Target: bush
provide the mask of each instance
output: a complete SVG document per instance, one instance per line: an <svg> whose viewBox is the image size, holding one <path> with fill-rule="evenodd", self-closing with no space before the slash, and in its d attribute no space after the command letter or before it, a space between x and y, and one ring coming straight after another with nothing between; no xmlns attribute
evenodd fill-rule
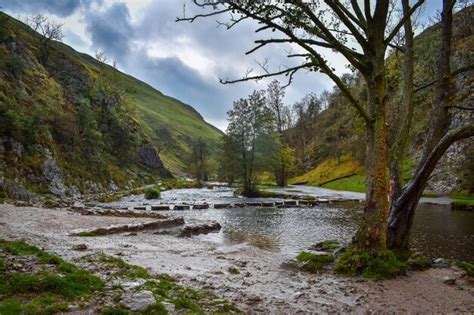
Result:
<svg viewBox="0 0 474 315"><path fill-rule="evenodd" d="M146 188L145 191L144 196L145 194L145 199L156 199L160 198L160 192L159 188L155 187L149 187L151 188Z"/></svg>
<svg viewBox="0 0 474 315"><path fill-rule="evenodd" d="M326 264L333 262L335 259L333 255L327 254L322 254L322 255L305 252L304 251L297 255L296 259L299 261L304 263L303 267L302 268L307 271L312 272L317 272L321 270L324 266Z"/></svg>

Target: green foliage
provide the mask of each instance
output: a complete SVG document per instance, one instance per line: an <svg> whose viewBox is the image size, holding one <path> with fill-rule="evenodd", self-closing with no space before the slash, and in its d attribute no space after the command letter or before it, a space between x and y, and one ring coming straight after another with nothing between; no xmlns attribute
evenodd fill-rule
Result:
<svg viewBox="0 0 474 315"><path fill-rule="evenodd" d="M153 276L144 268L139 266L133 265L127 263L121 259L114 257L104 255L100 255L98 261L106 265L110 268L116 269L115 275L121 277L131 279L135 279L139 278L144 279L149 279Z"/></svg>
<svg viewBox="0 0 474 315"><path fill-rule="evenodd" d="M341 247L341 245L339 242L332 240L325 240L320 242L319 242L312 246L313 249L320 251L331 251L337 249Z"/></svg>
<svg viewBox="0 0 474 315"><path fill-rule="evenodd" d="M409 268L413 270L424 270L429 269L432 265L432 260L429 258L425 256L421 255L416 255L409 257L406 263Z"/></svg>
<svg viewBox="0 0 474 315"><path fill-rule="evenodd" d="M332 263L335 259L333 255L329 254L315 254L308 252L302 251L304 252L299 253L296 258L297 260L304 263L305 264L301 267L305 270L311 272L316 272L321 271L325 264Z"/></svg>
<svg viewBox="0 0 474 315"><path fill-rule="evenodd" d="M150 188L146 188L144 193L145 199L159 199L161 195L160 190L158 187L148 187Z"/></svg>
<svg viewBox="0 0 474 315"><path fill-rule="evenodd" d="M0 303L0 314L18 314L22 313L31 314L51 314L67 310L68 303L81 297L85 298L90 297L93 293L101 290L104 285L103 281L99 278L64 261L60 258L45 252L36 247L27 244L22 241L10 241L0 240L0 250L12 255L19 256L35 256L41 265L55 265L57 272L49 271L43 268L39 271L31 273L22 273L13 271L9 271L0 273L0 294L3 299ZM7 270L7 264L4 260L4 267L0 269Z"/></svg>
<svg viewBox="0 0 474 315"><path fill-rule="evenodd" d="M474 264L466 261L457 261L457 265L460 267L464 270L465 270L469 277L474 277Z"/></svg>
<svg viewBox="0 0 474 315"><path fill-rule="evenodd" d="M474 210L474 199L470 199L466 198L467 199L458 199L451 202L451 206L453 210Z"/></svg>
<svg viewBox="0 0 474 315"><path fill-rule="evenodd" d="M365 192L366 188L366 179L365 175L354 175L349 177L337 180L323 185L322 187L330 189L348 191L361 192Z"/></svg>
<svg viewBox="0 0 474 315"><path fill-rule="evenodd" d="M405 271L406 267L406 263L399 260L393 252L387 251L376 255L365 251L361 252L353 248L348 248L339 258L335 268L335 272L340 274L353 275L362 274L365 278L374 279L390 279Z"/></svg>

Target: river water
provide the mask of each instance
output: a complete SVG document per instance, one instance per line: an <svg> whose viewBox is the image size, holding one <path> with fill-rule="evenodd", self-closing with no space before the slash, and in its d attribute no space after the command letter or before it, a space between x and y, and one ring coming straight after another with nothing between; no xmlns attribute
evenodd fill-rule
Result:
<svg viewBox="0 0 474 315"><path fill-rule="evenodd" d="M231 244L247 242L270 251L278 251L290 257L314 244L319 241L332 239L344 242L349 242L356 230L362 215L362 202L323 204L315 207L261 208L252 207L225 209L214 209L179 211L164 211L174 215L184 216L186 220L214 220L220 223L223 227L220 233L196 236L207 241ZM432 258L442 257L474 261L474 212L458 211L452 211L449 206L420 204L417 210L414 222L412 238L412 248ZM233 196L233 190L226 188L217 188L213 190L201 189L187 189L166 191L162 193L162 197L159 202L167 204L180 203L227 203L253 201L257 200ZM147 202L140 196L130 196L120 201L121 205L125 204L130 206Z"/></svg>

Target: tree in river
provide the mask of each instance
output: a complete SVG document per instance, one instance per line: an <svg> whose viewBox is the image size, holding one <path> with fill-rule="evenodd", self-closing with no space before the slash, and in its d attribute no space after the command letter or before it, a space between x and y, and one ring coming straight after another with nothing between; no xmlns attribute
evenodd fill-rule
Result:
<svg viewBox="0 0 474 315"><path fill-rule="evenodd" d="M272 114L270 110L266 105L266 99L263 91L255 91L246 99L241 99L234 102L232 109L228 111L228 119L229 123L224 141L228 150L226 154L232 160L236 160L238 165L238 177L242 180L243 186L242 194L246 196L252 196L256 194L255 179L257 172L264 168L265 162L268 157L274 154L268 151L269 145L274 138L272 122ZM270 150L275 146L271 146Z"/></svg>
<svg viewBox="0 0 474 315"><path fill-rule="evenodd" d="M190 162L190 170L198 182L208 179L208 167L209 149L207 144L200 136L197 140L193 140L191 145Z"/></svg>
<svg viewBox="0 0 474 315"><path fill-rule="evenodd" d="M392 11L399 1L383 0L366 0L362 3L356 0L343 2L338 0L312 1L297 0L287 1L262 1L194 0L195 5L209 10L193 17L178 19L193 22L197 18L228 14L228 22L218 22L229 29L246 20L255 20L259 25L255 32L262 34L262 39L255 41L256 47L247 52L248 54L268 45L291 45L299 47L297 53L289 53L288 57L292 60L300 58L300 63L274 70L266 68L263 74L252 75L249 71L245 77L234 80L220 80L224 83L232 83L250 80L257 80L278 75L287 75L290 84L296 72L302 70L318 71L328 76L356 110L365 123L366 143L366 166L367 178L366 205L362 222L354 238L352 246L355 251L367 252L374 257L384 253L387 248L387 220L389 211L387 172L389 164L388 122L387 120L388 96L386 65L385 59L388 48L393 45L393 40L415 12L426 1L418 0L412 5L406 5L402 16L395 20ZM436 99L440 101L432 108L433 122L428 131L425 152L416 172L413 182L409 183L407 189L396 202L408 200L409 208L415 208L427 179L440 157L453 141L474 135L474 124L446 132L450 106L446 107L451 100L449 89L451 82L448 59L442 54L450 56L450 34L444 34L442 38L439 62L444 64L445 69L438 74L437 84L439 87ZM347 84L337 74L323 54L328 49L336 52L345 57L351 68L356 69L365 82L366 96L363 100L353 94ZM452 19L453 0L443 0L443 16L446 21ZM399 220L399 227L391 222L394 229L409 230L411 225L405 220ZM411 193L407 193L414 184L420 186ZM405 213L406 206L402 206L397 213ZM449 32L449 27L443 26L442 33ZM391 244L392 248L397 249L397 244ZM394 213L392 209L390 217L395 217Z"/></svg>

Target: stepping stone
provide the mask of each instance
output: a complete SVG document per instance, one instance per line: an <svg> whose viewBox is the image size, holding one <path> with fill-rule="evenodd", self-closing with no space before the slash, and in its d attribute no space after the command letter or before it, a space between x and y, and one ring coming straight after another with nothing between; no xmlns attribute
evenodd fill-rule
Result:
<svg viewBox="0 0 474 315"><path fill-rule="evenodd" d="M233 204L234 207L238 207L239 208L244 207L247 205L244 203L237 203Z"/></svg>
<svg viewBox="0 0 474 315"><path fill-rule="evenodd" d="M190 209L190 205L186 205L182 204L183 205L175 205L173 209L176 210L188 210Z"/></svg>
<svg viewBox="0 0 474 315"><path fill-rule="evenodd" d="M209 205L207 204L195 204L194 206L193 204L193 209L208 209L209 207Z"/></svg>
<svg viewBox="0 0 474 315"><path fill-rule="evenodd" d="M146 210L146 206L136 206L135 205L134 210Z"/></svg>
<svg viewBox="0 0 474 315"><path fill-rule="evenodd" d="M262 206L265 207L272 207L276 204L273 202L262 202Z"/></svg>
<svg viewBox="0 0 474 315"><path fill-rule="evenodd" d="M216 209L229 208L231 207L231 204L227 203L223 203L225 204L214 204L214 208Z"/></svg>
<svg viewBox="0 0 474 315"><path fill-rule="evenodd" d="M262 206L262 203L258 202L249 202L251 203L246 203L248 207L249 206L254 207L258 207Z"/></svg>
<svg viewBox="0 0 474 315"><path fill-rule="evenodd" d="M284 203L284 205L288 205L295 206L297 205L297 201L295 200L285 200Z"/></svg>
<svg viewBox="0 0 474 315"><path fill-rule="evenodd" d="M151 210L158 210L156 211L165 210L170 210L170 206L168 205L152 205L151 208Z"/></svg>
<svg viewBox="0 0 474 315"><path fill-rule="evenodd" d="M317 199L317 202L322 203L329 203L329 200L324 198L319 198L321 199Z"/></svg>

